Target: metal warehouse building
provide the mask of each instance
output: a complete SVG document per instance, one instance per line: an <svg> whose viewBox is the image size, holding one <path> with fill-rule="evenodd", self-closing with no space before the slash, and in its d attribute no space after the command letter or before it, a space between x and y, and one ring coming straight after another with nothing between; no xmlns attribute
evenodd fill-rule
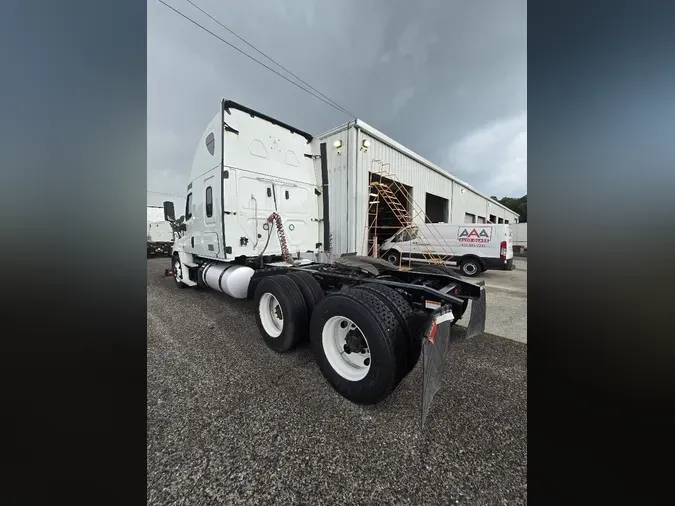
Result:
<svg viewBox="0 0 675 506"><path fill-rule="evenodd" d="M474 189L467 184L358 119L317 136L312 140L313 152L321 155L320 163L323 177L327 177L328 193L330 248L335 255L350 252L366 254L368 249L367 234L370 230L369 205L370 184L379 167L386 166L386 171L404 186L416 206L424 211L428 222L477 223L518 223L518 215L501 204ZM390 221L390 227L382 226L383 230L377 232L379 241L394 234L394 223ZM412 213L413 203L401 196L401 203ZM415 222L425 220L424 215L417 215ZM386 223L387 216L383 216L382 221Z"/></svg>

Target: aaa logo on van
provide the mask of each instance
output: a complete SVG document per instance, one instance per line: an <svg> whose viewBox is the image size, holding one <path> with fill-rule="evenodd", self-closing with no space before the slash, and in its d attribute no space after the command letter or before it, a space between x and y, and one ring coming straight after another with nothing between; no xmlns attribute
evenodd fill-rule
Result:
<svg viewBox="0 0 675 506"><path fill-rule="evenodd" d="M460 227L458 233L458 241L466 243L486 243L490 242L491 236L491 228L465 228Z"/></svg>

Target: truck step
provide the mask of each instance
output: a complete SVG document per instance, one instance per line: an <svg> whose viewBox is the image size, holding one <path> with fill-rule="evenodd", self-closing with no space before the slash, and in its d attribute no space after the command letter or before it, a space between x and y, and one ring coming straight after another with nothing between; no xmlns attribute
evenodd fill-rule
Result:
<svg viewBox="0 0 675 506"><path fill-rule="evenodd" d="M187 267L193 267L191 268L199 267L199 264L188 262L184 262L183 265Z"/></svg>

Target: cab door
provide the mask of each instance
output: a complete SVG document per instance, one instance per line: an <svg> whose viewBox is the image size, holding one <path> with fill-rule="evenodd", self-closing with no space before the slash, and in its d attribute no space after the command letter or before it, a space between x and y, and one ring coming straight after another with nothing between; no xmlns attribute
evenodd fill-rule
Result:
<svg viewBox="0 0 675 506"><path fill-rule="evenodd" d="M220 216L221 201L219 187L216 183L216 175L213 173L204 179L203 187L204 195L204 205L202 208L202 224L203 222L200 250L201 255L206 257L219 258L223 257L221 249L221 231L219 228L218 216Z"/></svg>

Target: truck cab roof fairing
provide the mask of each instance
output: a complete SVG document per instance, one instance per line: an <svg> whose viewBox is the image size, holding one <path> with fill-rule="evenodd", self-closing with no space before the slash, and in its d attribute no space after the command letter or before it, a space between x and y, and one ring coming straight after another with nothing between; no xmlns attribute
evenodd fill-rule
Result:
<svg viewBox="0 0 675 506"><path fill-rule="evenodd" d="M308 144L313 140L313 136L310 134L294 127L269 116L242 105L230 100L223 99L222 103L224 111L230 114L229 109L235 109L250 114L251 116L258 117L273 124L286 129L305 138Z"/></svg>

